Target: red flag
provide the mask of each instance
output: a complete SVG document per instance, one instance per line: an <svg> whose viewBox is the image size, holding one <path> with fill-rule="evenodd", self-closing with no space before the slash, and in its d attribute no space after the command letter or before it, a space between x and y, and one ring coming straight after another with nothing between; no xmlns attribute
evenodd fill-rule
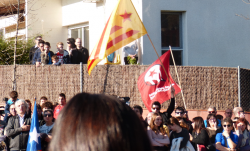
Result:
<svg viewBox="0 0 250 151"><path fill-rule="evenodd" d="M174 86L175 90L175 95L182 91L181 90L180 88L172 78L169 71L169 64L170 50L169 50L160 57L161 60L165 68L168 75L168 78L167 76L164 71L164 70L161 65L160 60L158 59L149 67L147 69L144 73L141 74L138 80L138 88L141 94L142 99L145 105L150 112L151 110L151 106L154 101L159 101L161 104L166 101L171 99L171 88L169 80L171 81L172 86Z"/></svg>

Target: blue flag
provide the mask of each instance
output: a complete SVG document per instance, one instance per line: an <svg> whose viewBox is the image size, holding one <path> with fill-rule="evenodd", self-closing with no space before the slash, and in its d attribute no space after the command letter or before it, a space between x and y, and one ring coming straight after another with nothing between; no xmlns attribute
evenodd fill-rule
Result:
<svg viewBox="0 0 250 151"><path fill-rule="evenodd" d="M30 151L34 151L41 150L41 142L39 130L38 114L37 111L36 103L35 101L34 108L32 118L30 129L28 142L27 149L25 150Z"/></svg>

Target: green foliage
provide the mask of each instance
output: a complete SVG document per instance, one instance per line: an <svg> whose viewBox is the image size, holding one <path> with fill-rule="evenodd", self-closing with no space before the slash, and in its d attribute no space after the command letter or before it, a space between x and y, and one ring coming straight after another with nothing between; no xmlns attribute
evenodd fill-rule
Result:
<svg viewBox="0 0 250 151"><path fill-rule="evenodd" d="M137 64L136 58L134 58L132 59L129 55L127 58L128 63L133 65Z"/></svg>
<svg viewBox="0 0 250 151"><path fill-rule="evenodd" d="M7 40L0 36L0 65L12 65L14 62L14 53L15 43L14 39L9 39ZM27 40L27 41L23 39L18 39L17 43L16 58L16 64L29 64L29 52L30 48L34 45L33 40L35 38L31 38Z"/></svg>

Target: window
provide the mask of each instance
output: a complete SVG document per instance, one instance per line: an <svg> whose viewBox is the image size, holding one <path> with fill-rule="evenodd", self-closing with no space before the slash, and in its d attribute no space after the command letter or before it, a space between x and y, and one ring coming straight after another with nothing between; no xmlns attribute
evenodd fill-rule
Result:
<svg viewBox="0 0 250 151"><path fill-rule="evenodd" d="M174 58L176 65L182 65L183 44L182 41L182 13L166 12L162 12L161 15L161 38L162 50L162 54L169 50L169 46L171 46ZM170 57L170 65L173 65L172 57Z"/></svg>
<svg viewBox="0 0 250 151"><path fill-rule="evenodd" d="M87 48L89 51L89 26L77 26L69 28L69 38L80 38L82 39L82 43L83 47Z"/></svg>

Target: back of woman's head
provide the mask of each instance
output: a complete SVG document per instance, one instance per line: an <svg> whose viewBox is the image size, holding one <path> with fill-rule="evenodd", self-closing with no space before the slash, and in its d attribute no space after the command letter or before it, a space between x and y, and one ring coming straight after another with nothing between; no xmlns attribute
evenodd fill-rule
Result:
<svg viewBox="0 0 250 151"><path fill-rule="evenodd" d="M194 123L194 132L201 131L201 129L205 129L205 127L204 122L202 117L199 116L192 119L194 120L192 120Z"/></svg>
<svg viewBox="0 0 250 151"><path fill-rule="evenodd" d="M124 103L112 97L104 95L82 93L76 95L68 102L59 115L54 127L56 127L52 135L53 137L50 146L50 150L57 151L66 151L70 150L85 151L118 151L126 151L151 150L151 146L146 132L143 127L142 123L138 117L132 109Z"/></svg>
<svg viewBox="0 0 250 151"><path fill-rule="evenodd" d="M189 128L188 124L184 122L183 118L179 117L176 117L176 118L179 122L181 127L186 129L189 130Z"/></svg>
<svg viewBox="0 0 250 151"><path fill-rule="evenodd" d="M178 120L174 117L171 117L169 121L168 120L167 125L171 125L175 124L179 126L180 126L180 124Z"/></svg>

